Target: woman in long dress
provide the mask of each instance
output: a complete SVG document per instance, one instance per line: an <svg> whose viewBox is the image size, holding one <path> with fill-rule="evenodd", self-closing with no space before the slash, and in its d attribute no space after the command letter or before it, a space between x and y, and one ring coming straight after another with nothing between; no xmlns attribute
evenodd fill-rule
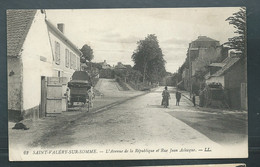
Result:
<svg viewBox="0 0 260 167"><path fill-rule="evenodd" d="M170 94L169 91L167 90L167 86L165 86L165 89L162 93L162 98L163 96L162 102L162 104L166 109L169 105Z"/></svg>

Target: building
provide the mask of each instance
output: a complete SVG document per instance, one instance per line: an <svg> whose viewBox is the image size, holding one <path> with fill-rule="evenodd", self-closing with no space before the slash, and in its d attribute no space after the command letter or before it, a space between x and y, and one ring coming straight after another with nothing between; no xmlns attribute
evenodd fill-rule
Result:
<svg viewBox="0 0 260 167"><path fill-rule="evenodd" d="M57 27L53 25L50 21L46 20L45 21L47 25L50 42L53 53L52 53L54 57L53 68L53 77L63 77L70 78L75 70L81 71L80 57L82 53L81 52L64 34L65 25L63 24L58 24Z"/></svg>
<svg viewBox="0 0 260 167"><path fill-rule="evenodd" d="M189 80L190 82L189 78L190 80L189 75L189 69L185 68L184 69L182 73L182 77L183 85L184 89L189 91L190 89L190 87Z"/></svg>
<svg viewBox="0 0 260 167"><path fill-rule="evenodd" d="M128 68L120 62L118 62L116 66L115 64L115 69L122 70L126 70Z"/></svg>
<svg viewBox="0 0 260 167"><path fill-rule="evenodd" d="M81 69L79 59L81 52L76 47L61 31L46 20L46 15L44 10L7 10L7 48L8 96L8 104L9 120L19 120L27 118L38 118L40 114L39 113L41 101L42 87L42 80L46 77L65 77L69 79L75 70Z"/></svg>
<svg viewBox="0 0 260 167"><path fill-rule="evenodd" d="M229 103L230 108L237 109L242 109L247 110L247 75L246 58L242 58L239 56L233 55L228 56L223 62L219 64L219 70L218 70L214 73L206 76L206 82L207 84L212 83L221 83L227 93L228 105ZM211 67L211 68L215 66L216 65L212 66Z"/></svg>
<svg viewBox="0 0 260 167"><path fill-rule="evenodd" d="M105 59L104 62L101 63L102 67L102 69L111 69L111 66L108 64L107 63Z"/></svg>
<svg viewBox="0 0 260 167"><path fill-rule="evenodd" d="M190 90L191 89L194 93L198 93L199 90L205 81L204 79L204 75L208 73L208 66L212 63L220 62L224 60L228 55L228 49L220 45L219 41L213 39L205 36L199 36L197 40L192 41L189 45L188 54L188 61L190 62L188 65L188 72L184 72L189 74L189 79L185 82L190 82L185 84L184 85L186 90ZM191 88L187 88L186 89L187 86ZM191 86L190 84L191 81Z"/></svg>
<svg viewBox="0 0 260 167"><path fill-rule="evenodd" d="M224 60L228 55L228 49L220 45L219 41L215 40L205 36L199 36L198 39L192 42L191 42L189 50L191 50L188 52L192 52L194 53L190 53L192 58L191 61L192 71L191 75L193 76L199 71L207 71L207 66L215 62L220 62Z"/></svg>

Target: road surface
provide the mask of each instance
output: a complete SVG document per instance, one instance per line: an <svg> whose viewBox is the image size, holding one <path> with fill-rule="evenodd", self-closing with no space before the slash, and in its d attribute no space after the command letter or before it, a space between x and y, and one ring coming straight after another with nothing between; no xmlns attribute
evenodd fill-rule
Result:
<svg viewBox="0 0 260 167"><path fill-rule="evenodd" d="M161 101L161 95L163 88L161 87L156 90L123 103L97 113L86 113L76 117L62 117L54 120L48 119L40 121L39 127L34 130L32 129L28 130L28 133L23 133L26 131L15 131L20 140L11 135L11 142L19 141L31 147L53 148L78 146L81 145L89 146L116 145L136 145L149 146L154 144L163 143L169 145L192 145L202 143L212 145L219 145L243 142L247 136L247 114L243 112L221 112L203 111L198 108L193 107L190 101L183 97L182 98L179 106L175 106L175 97L173 88L169 88L171 92L170 108L164 108L160 105Z"/></svg>

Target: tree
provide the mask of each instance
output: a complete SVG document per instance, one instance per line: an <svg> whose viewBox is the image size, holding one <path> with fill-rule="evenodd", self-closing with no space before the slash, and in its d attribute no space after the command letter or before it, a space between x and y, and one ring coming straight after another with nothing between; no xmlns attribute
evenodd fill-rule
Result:
<svg viewBox="0 0 260 167"><path fill-rule="evenodd" d="M234 37L228 39L228 42L224 43L230 48L228 49L232 49L236 51L241 52L242 56L245 56L246 54L246 8L242 7L238 12L234 13L233 14L233 15L227 18L226 21L229 21L229 24L233 25L233 27L237 30L233 33L235 33L238 35Z"/></svg>
<svg viewBox="0 0 260 167"><path fill-rule="evenodd" d="M88 60L90 63L91 61L94 57L92 48L86 44L84 45L83 46L80 50L81 51L83 55L82 56L83 60L82 58L83 62L84 60Z"/></svg>
<svg viewBox="0 0 260 167"><path fill-rule="evenodd" d="M141 40L137 42L138 45L132 56L132 60L134 61L134 69L139 71L142 73L143 77L143 81L144 83L147 79L148 80L152 82L157 82L166 74L165 65L166 62L163 57L162 51L159 45L157 38L154 34L150 34L143 40Z"/></svg>

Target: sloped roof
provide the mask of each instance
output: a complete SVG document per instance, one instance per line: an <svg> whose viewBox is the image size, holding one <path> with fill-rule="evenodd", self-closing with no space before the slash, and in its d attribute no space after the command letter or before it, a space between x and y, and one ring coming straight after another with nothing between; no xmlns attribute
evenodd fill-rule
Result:
<svg viewBox="0 0 260 167"><path fill-rule="evenodd" d="M118 63L115 67L115 68L120 69L126 69L128 67L125 67L122 63Z"/></svg>
<svg viewBox="0 0 260 167"><path fill-rule="evenodd" d="M15 10L11 9L13 10L7 10L6 15L7 13L7 56L18 56L29 30L33 20L36 13L36 10Z"/></svg>
<svg viewBox="0 0 260 167"><path fill-rule="evenodd" d="M69 39L59 30L48 20L45 20L48 27L53 30L57 35L58 33L59 38L60 37L74 49L74 51L75 51L80 55L82 55L82 53Z"/></svg>
<svg viewBox="0 0 260 167"><path fill-rule="evenodd" d="M197 41L213 41L218 42L218 41L213 39L206 36L199 36L198 39L194 40Z"/></svg>
<svg viewBox="0 0 260 167"><path fill-rule="evenodd" d="M224 67L225 65L225 63L212 63L208 66L215 67Z"/></svg>
<svg viewBox="0 0 260 167"><path fill-rule="evenodd" d="M222 62L226 64L218 71L214 74L211 76L220 76L222 75L229 69L237 62L241 59L238 57L228 57Z"/></svg>

